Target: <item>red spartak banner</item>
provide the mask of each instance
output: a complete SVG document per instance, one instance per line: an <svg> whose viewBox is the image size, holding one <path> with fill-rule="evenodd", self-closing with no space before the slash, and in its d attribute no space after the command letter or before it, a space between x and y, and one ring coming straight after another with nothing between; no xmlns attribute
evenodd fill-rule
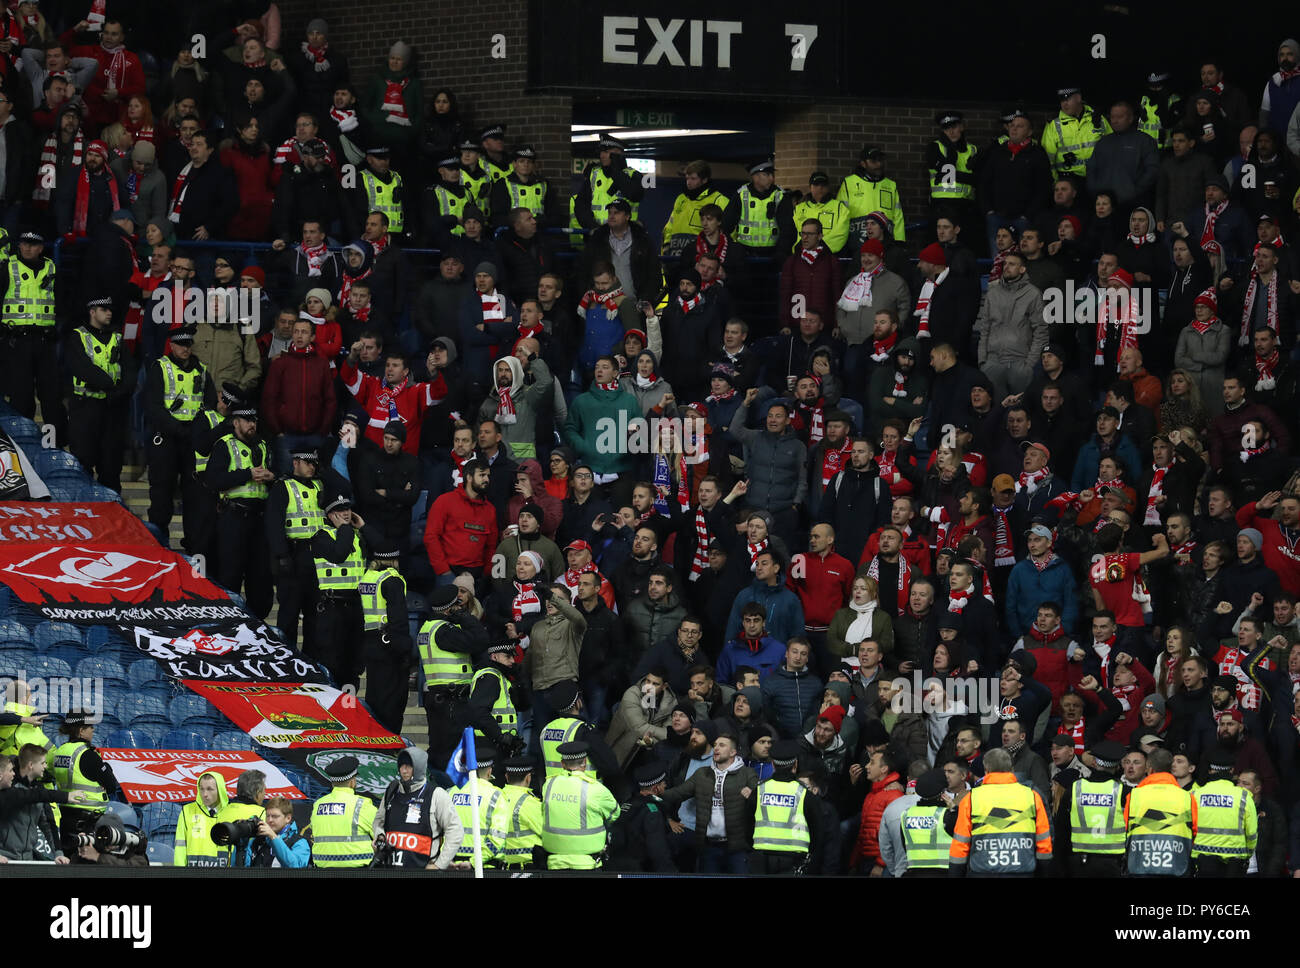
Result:
<svg viewBox="0 0 1300 968"><path fill-rule="evenodd" d="M196 798L198 778L205 772L213 772L222 776L230 798L235 796L238 777L247 770L257 769L266 774L266 795L305 800L307 796L290 782L278 768L249 751L204 751L101 748L97 752L110 764L126 798L133 803L166 802L188 803Z"/></svg>
<svg viewBox="0 0 1300 968"><path fill-rule="evenodd" d="M0 501L0 544L13 543L19 545L62 543L140 545L157 547L157 543L141 521L123 505L112 502L76 503Z"/></svg>

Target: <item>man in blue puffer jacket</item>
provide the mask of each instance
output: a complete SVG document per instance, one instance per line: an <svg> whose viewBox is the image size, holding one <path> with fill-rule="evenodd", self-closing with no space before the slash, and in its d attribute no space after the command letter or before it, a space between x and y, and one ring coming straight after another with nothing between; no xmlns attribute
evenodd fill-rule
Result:
<svg viewBox="0 0 1300 968"><path fill-rule="evenodd" d="M787 642L785 662L763 681L761 694L765 716L780 730L782 737L795 737L801 735L803 721L818 708L824 691L824 683L807 668L812 647L804 636L795 636Z"/></svg>
<svg viewBox="0 0 1300 968"><path fill-rule="evenodd" d="M724 642L729 642L739 637L742 630L742 611L748 603L755 602L764 608L766 632L780 642L788 642L792 637L806 632L804 611L798 596L785 585L779 553L767 548L757 553L753 561L755 580L739 593L734 601L727 624Z"/></svg>
<svg viewBox="0 0 1300 968"><path fill-rule="evenodd" d="M1044 602L1057 602L1063 607L1062 624L1068 635L1074 633L1078 615L1077 586L1069 565L1053 553L1052 532L1046 525L1039 523L1031 526L1025 533L1029 557L1018 562L1011 570L1006 593L1006 620L1009 633L1016 637L1026 635L1035 622L1039 605Z"/></svg>

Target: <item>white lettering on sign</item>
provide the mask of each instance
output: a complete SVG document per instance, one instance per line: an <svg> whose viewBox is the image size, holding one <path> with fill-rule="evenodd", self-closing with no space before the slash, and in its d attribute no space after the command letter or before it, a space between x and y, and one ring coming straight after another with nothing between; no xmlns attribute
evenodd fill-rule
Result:
<svg viewBox="0 0 1300 968"><path fill-rule="evenodd" d="M653 17L644 18L652 42L642 58L638 46L637 32L643 18L622 16L604 16L602 27L602 62L612 64L655 66L666 60L668 66L697 68L706 66L729 70L732 66L731 50L732 38L743 33L743 25L740 21L670 19L665 22ZM716 57L713 64L706 63L706 33L716 36ZM684 39L684 57L679 38ZM686 37L680 38L684 27Z"/></svg>

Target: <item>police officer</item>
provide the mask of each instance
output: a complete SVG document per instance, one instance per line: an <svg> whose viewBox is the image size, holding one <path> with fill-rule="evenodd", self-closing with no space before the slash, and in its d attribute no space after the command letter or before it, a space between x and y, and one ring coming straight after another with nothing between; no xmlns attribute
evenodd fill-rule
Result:
<svg viewBox="0 0 1300 968"><path fill-rule="evenodd" d="M676 198L663 231L662 254L678 257L689 245L693 245L701 229L700 212L707 204L716 204L725 211L729 199L711 185L711 167L704 160L694 160L684 167L685 188Z"/></svg>
<svg viewBox="0 0 1300 968"><path fill-rule="evenodd" d="M487 215L490 215L491 201L492 176L480 163L481 148L475 142L467 140L456 146L460 153L461 183L466 189L470 201Z"/></svg>
<svg viewBox="0 0 1300 968"><path fill-rule="evenodd" d="M302 448L291 453L292 476L275 482L270 486L264 517L266 545L277 587L279 604L277 621L291 647L297 647L300 614L304 625L303 641L313 639L309 629L314 627L316 598L315 570L310 547L311 539L326 521L321 504L322 482L316 477L320 457L315 449Z"/></svg>
<svg viewBox="0 0 1300 968"><path fill-rule="evenodd" d="M0 755L17 756L25 745L36 745L48 752L53 745L39 725L44 721L46 714L37 713L36 707L30 704L30 689L25 679L16 678L9 681L6 691L6 701L0 719Z"/></svg>
<svg viewBox="0 0 1300 968"><path fill-rule="evenodd" d="M318 592L316 620L314 624L314 640L307 643L306 655L327 666L338 686L358 684L363 663L361 649L362 619L359 587L366 561L361 534L365 521L354 511L351 499L339 494L324 507L327 523L310 539Z"/></svg>
<svg viewBox="0 0 1300 968"><path fill-rule="evenodd" d="M806 219L818 219L823 225L823 240L832 253L838 254L843 248L849 235L849 211L846 205L831 195L829 175L822 171L814 171L809 178L809 193L793 208L791 221L783 226L787 233L780 244L784 246L788 244L788 251L793 252L798 242L799 230Z"/></svg>
<svg viewBox="0 0 1300 968"><path fill-rule="evenodd" d="M931 217L937 217L938 212L945 210L954 213L967 237L974 238L979 225L979 217L975 200L976 170L978 163L978 149L966 140L964 116L958 111L944 111L936 115L936 123L942 133L926 147L926 163L930 196ZM896 237L902 226L896 222L893 230Z"/></svg>
<svg viewBox="0 0 1300 968"><path fill-rule="evenodd" d="M477 737L485 737L500 749L508 751L512 756L522 752L525 744L518 731L518 716L511 694L511 684L506 675L515 667L515 644L511 642L497 642L488 647L483 664L475 671L471 680L468 707L469 719Z"/></svg>
<svg viewBox="0 0 1300 968"><path fill-rule="evenodd" d="M438 179L425 187L422 194L422 220L423 244L432 247L445 247L452 237L462 237L464 232L461 222L466 206L473 201L468 189L462 180L463 173L458 156L447 156L437 162Z"/></svg>
<svg viewBox="0 0 1300 968"><path fill-rule="evenodd" d="M1148 756L1148 775L1131 791L1124 810L1125 827L1127 834L1127 869L1130 876L1180 877L1189 874L1192 845L1197 829L1197 802L1192 793L1181 788L1171 772L1172 756L1167 750L1157 749Z"/></svg>
<svg viewBox="0 0 1300 968"><path fill-rule="evenodd" d="M314 802L311 814L312 856L313 866L321 868L356 868L369 866L374 856L373 829L377 810L372 800L356 793L356 780L359 764L356 756L346 755L330 763L325 772L332 786L331 792Z"/></svg>
<svg viewBox="0 0 1300 968"><path fill-rule="evenodd" d="M269 467L270 453L265 441L257 433L258 411L251 403L240 403L230 410L231 431L213 445L206 472L206 482L218 495L217 533L217 581L227 589L237 592L242 588L250 610L263 620L270 613L272 602L269 562L264 543L264 512L269 485L276 477Z"/></svg>
<svg viewBox="0 0 1300 968"><path fill-rule="evenodd" d="M1090 778L1077 780L1068 792L1071 801L1069 813L1069 872L1071 877L1096 878L1119 876L1125 849L1125 826L1123 820L1123 803L1127 789L1119 780L1118 773L1125 750L1118 742L1102 741L1092 747L1094 765Z"/></svg>
<svg viewBox="0 0 1300 968"><path fill-rule="evenodd" d="M366 701L376 720L390 732L400 734L407 701L412 649L407 610L407 584L400 572L401 550L391 543L377 544L371 551L370 566L361 577L359 587L363 624L363 654L366 672Z"/></svg>
<svg viewBox="0 0 1300 968"><path fill-rule="evenodd" d="M1161 150L1168 148L1173 129L1179 124L1183 101L1181 94L1167 87L1171 75L1166 71L1153 71L1146 77L1147 91L1139 100L1138 129L1153 139Z"/></svg>
<svg viewBox="0 0 1300 968"><path fill-rule="evenodd" d="M184 498L195 505L186 521L186 539L190 553L204 556L207 562L207 573L214 575L219 574L217 530L219 494L210 483L207 472L213 448L225 437L234 433L230 412L232 408L246 405L244 391L236 384L225 381L216 396L214 409L204 408L193 423L193 446L194 476L198 482L197 496Z"/></svg>
<svg viewBox="0 0 1300 968"><path fill-rule="evenodd" d="M215 406L215 391L207 368L191 352L197 327L188 325L169 332L170 353L156 361L150 371L146 391L153 437L148 459L150 505L147 519L166 548L178 477L180 482L186 551L192 554L199 551L191 537L202 530L198 520L203 508L203 485L194 474L194 454L196 438L209 424L195 422L203 408Z"/></svg>
<svg viewBox="0 0 1300 968"><path fill-rule="evenodd" d="M885 153L881 147L867 145L861 150L859 166L842 181L836 197L848 206L850 222L849 251L857 250L866 238L866 221L868 214L882 212L895 228L894 238L900 242L905 241L904 219L897 182L884 175Z"/></svg>
<svg viewBox="0 0 1300 968"><path fill-rule="evenodd" d="M807 788L795 778L798 768L799 747L797 741L783 740L771 745L773 776L760 783L754 797L755 820L753 834L754 849L749 858L750 874L784 874L799 873L806 862L812 845L808 820L810 812L806 807Z"/></svg>
<svg viewBox="0 0 1300 968"><path fill-rule="evenodd" d="M365 166L360 170L354 191L354 203L358 224L362 224L369 213L379 211L389 218L390 235L401 236L411 227L406 215L404 183L400 174L391 169L390 149L386 146L377 145L366 149Z"/></svg>
<svg viewBox="0 0 1300 968"><path fill-rule="evenodd" d="M434 763L442 763L448 760L460 739L468 717L466 707L473 664L486 650L489 644L486 630L473 616L460 609L457 592L453 585L434 589L429 600L431 618L423 623L416 638L423 682L422 693L429 734L429 756Z"/></svg>
<svg viewBox="0 0 1300 968"><path fill-rule="evenodd" d="M513 870L533 870L540 866L535 859L535 849L540 847L542 831L542 814L541 801L531 789L535 766L534 760L525 756L515 756L502 761L505 784L500 790L501 797L493 816L493 834L500 847L499 862L503 868Z"/></svg>
<svg viewBox="0 0 1300 968"><path fill-rule="evenodd" d="M677 868L669 851L669 835L668 818L660 796L666 787L666 767L662 761L654 760L636 767L633 777L639 789L639 795L622 814L610 833L608 869L629 872L676 872Z"/></svg>
<svg viewBox="0 0 1300 968"><path fill-rule="evenodd" d="M491 192L491 203L494 227L509 226L509 213L515 208L527 208L532 212L541 228L554 224L553 212L553 198L548 181L536 174L537 153L532 145L522 145L514 151L514 163L505 177L494 180Z"/></svg>
<svg viewBox="0 0 1300 968"><path fill-rule="evenodd" d="M1211 756L1208 780L1193 793L1197 809L1197 824L1192 849L1197 877L1245 877L1249 859L1254 852L1258 841L1258 821L1256 805L1250 791L1237 785L1232 777L1236 758L1230 753L1216 752Z"/></svg>
<svg viewBox="0 0 1300 968"><path fill-rule="evenodd" d="M1102 114L1085 103L1079 87L1063 87L1056 92L1061 106L1058 115L1048 123L1043 134L1042 145L1048 155L1056 178L1071 177L1081 185L1086 175L1086 164L1101 137L1112 132L1110 124Z"/></svg>
<svg viewBox="0 0 1300 968"><path fill-rule="evenodd" d="M447 791L429 780L427 773L427 753L416 748L406 748L397 755L398 777L391 782L384 795L374 826L377 866L385 866L445 870L451 867L465 832Z"/></svg>
<svg viewBox="0 0 1300 968"><path fill-rule="evenodd" d="M732 240L743 247L747 255L776 257L781 228L792 216L793 198L775 184L774 156L770 156L748 166L749 183L741 186L727 196L728 204L723 207L722 231Z"/></svg>
<svg viewBox="0 0 1300 968"><path fill-rule="evenodd" d="M505 125L497 124L484 128L479 137L483 167L489 174L494 184L504 180L517 170L506 153L505 142Z"/></svg>
<svg viewBox="0 0 1300 968"><path fill-rule="evenodd" d="M565 771L559 751L562 744L580 740L587 748L586 755L597 776L605 783L619 792L622 780L618 761L600 733L582 718L585 712L585 703L576 682L564 681L551 687L545 694L546 702L557 714L538 731L539 724L534 721L533 728L539 740L547 778L560 775Z"/></svg>
<svg viewBox="0 0 1300 968"><path fill-rule="evenodd" d="M69 449L89 473L96 473L99 484L120 492L125 430L128 424L127 403L136 384L133 355L122 353L122 338L112 327L112 299L104 295L87 301L88 324L76 328L64 343L64 364L72 376L72 392L70 404Z"/></svg>
<svg viewBox="0 0 1300 968"><path fill-rule="evenodd" d="M95 727L89 712L74 708L65 717L58 731L67 739L47 754L47 766L54 779L57 789L82 796L81 805L64 807L61 811L60 831L64 853L74 855L77 851L77 834L90 832L106 808L110 794L117 792L118 785L111 769L102 759L93 744Z"/></svg>
<svg viewBox="0 0 1300 968"><path fill-rule="evenodd" d="M548 777L542 790L542 849L547 855L547 869L593 870L603 866L608 826L620 817L620 807L613 794L588 771L588 743L568 741L557 749L564 770L558 775Z"/></svg>
<svg viewBox="0 0 1300 968"><path fill-rule="evenodd" d="M626 199L631 205L630 220L637 221L640 201L646 196L646 185L640 173L625 165L625 144L608 134L601 134L599 141L599 160L588 164L583 171L578 191L571 201L571 228L579 228L589 233L608 220L608 205L616 198Z"/></svg>
<svg viewBox="0 0 1300 968"><path fill-rule="evenodd" d="M29 419L36 416L36 398L39 394L43 421L54 426L58 445L63 446L67 428L56 350L55 283L55 264L44 253L45 240L37 231L27 230L18 237L18 255L8 254L0 278L0 325L6 338L3 366L4 379L3 392L15 410Z"/></svg>
<svg viewBox="0 0 1300 968"><path fill-rule="evenodd" d="M954 818L951 812L945 816L945 830L952 823L948 870L950 875L1003 876L1033 877L1037 865L1045 868L1052 860L1050 818L1040 795L1030 787L1019 782L1013 770L1011 755L1005 749L995 748L984 754L984 781L962 800Z"/></svg>
<svg viewBox="0 0 1300 968"><path fill-rule="evenodd" d="M477 810L481 846L480 850L482 864L495 866L499 859L502 847L494 826L495 814L501 803L500 790L491 783L498 750L484 740L475 740L475 756L477 764L477 795L472 795L468 784L453 792L451 799L465 833L464 839L455 858L457 867L472 866L474 857L474 814Z"/></svg>
<svg viewBox="0 0 1300 968"><path fill-rule="evenodd" d="M943 771L931 769L917 778L915 788L918 801L905 810L901 822L904 846L907 858L907 866L903 876L913 878L941 877L948 873L951 838L945 827L945 817L949 809L942 797L947 785Z"/></svg>

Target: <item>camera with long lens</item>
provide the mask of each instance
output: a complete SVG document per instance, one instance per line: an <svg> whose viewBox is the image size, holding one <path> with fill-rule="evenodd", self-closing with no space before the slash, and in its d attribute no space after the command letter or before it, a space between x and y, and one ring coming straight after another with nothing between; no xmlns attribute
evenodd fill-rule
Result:
<svg viewBox="0 0 1300 968"><path fill-rule="evenodd" d="M141 839L138 833L128 831L117 825L105 824L96 827L93 836L93 845L96 851L103 853L121 853L139 846ZM83 838L87 835L80 835L79 839Z"/></svg>
<svg viewBox="0 0 1300 968"><path fill-rule="evenodd" d="M213 842L219 846L227 846L243 844L257 835L259 824L258 819L242 819L236 821L220 822L213 825L210 835Z"/></svg>
<svg viewBox="0 0 1300 968"><path fill-rule="evenodd" d="M78 847L87 847L94 846L95 842L95 838L93 834L89 833L80 833L76 834Z"/></svg>

